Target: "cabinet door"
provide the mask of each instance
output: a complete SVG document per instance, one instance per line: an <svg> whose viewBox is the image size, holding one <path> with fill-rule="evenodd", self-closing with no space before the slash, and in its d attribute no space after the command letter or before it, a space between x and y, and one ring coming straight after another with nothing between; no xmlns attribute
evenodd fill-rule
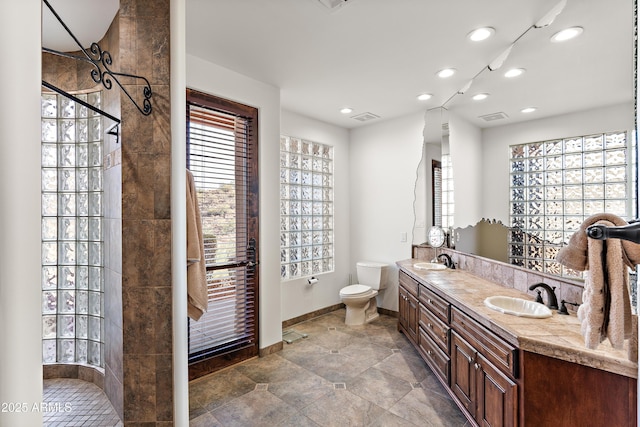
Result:
<svg viewBox="0 0 640 427"><path fill-rule="evenodd" d="M412 342L417 345L418 339L418 318L419 314L418 299L401 286L399 288L399 324L401 328Z"/></svg>
<svg viewBox="0 0 640 427"><path fill-rule="evenodd" d="M412 294L408 293L407 296L407 305L406 328L410 338L414 343L418 343L418 323L419 313L418 300Z"/></svg>
<svg viewBox="0 0 640 427"><path fill-rule="evenodd" d="M512 427L517 425L517 385L495 367L485 358L481 354L477 354L474 366L476 373L476 406L475 417L480 426L493 427Z"/></svg>
<svg viewBox="0 0 640 427"><path fill-rule="evenodd" d="M471 415L475 417L475 369L474 364L475 360L476 350L472 347L453 330L451 336L451 389L454 394Z"/></svg>
<svg viewBox="0 0 640 427"><path fill-rule="evenodd" d="M408 292L404 287L400 286L399 289L399 315L398 319L399 325L402 330L406 332L407 328L407 317L408 307L407 296Z"/></svg>

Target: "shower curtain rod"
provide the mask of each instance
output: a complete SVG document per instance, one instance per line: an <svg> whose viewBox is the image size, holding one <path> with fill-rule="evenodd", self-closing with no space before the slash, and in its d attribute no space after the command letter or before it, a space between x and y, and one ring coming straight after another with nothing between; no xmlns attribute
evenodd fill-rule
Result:
<svg viewBox="0 0 640 427"><path fill-rule="evenodd" d="M69 35L78 46L83 56L75 55L43 47L41 51L84 62L89 63L93 68L90 72L91 77L95 83L101 83L105 89L110 90L115 82L136 107L143 115L148 116L152 111L152 106L150 100L152 93L150 82L145 77L112 71L109 67L113 64L111 55L108 51L102 50L97 42L93 42L88 50L84 48L80 42L49 3L47 0L42 0L47 7ZM144 81L142 107L135 101L131 95L119 80L118 77L130 78ZM57 88L46 86L51 89L65 96L71 97L73 96ZM100 112L102 114L119 123L119 120L114 118L106 113ZM77 103L80 101L74 97ZM83 104L89 108L92 108L87 105ZM47 82L43 82L43 86Z"/></svg>

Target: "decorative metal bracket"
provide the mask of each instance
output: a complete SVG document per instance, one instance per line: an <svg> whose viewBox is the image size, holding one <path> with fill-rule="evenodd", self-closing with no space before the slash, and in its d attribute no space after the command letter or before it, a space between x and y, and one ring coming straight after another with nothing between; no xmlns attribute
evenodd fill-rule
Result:
<svg viewBox="0 0 640 427"><path fill-rule="evenodd" d="M90 73L94 82L98 84L102 84L105 89L110 90L115 82L142 114L146 116L150 115L152 111L151 99L152 93L150 82L145 77L129 74L116 72L111 70L112 60L111 54L108 51L102 50L97 42L92 43L89 50L85 49L76 37L53 8L47 0L42 0L65 30L73 39L84 56L74 55L43 47L43 51L49 53L76 60L89 63L93 68ZM142 106L132 97L119 80L118 77L130 78L144 81Z"/></svg>

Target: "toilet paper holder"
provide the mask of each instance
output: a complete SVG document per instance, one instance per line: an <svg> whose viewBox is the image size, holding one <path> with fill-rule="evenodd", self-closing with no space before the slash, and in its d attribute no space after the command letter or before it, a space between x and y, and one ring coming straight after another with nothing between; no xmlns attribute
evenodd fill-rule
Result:
<svg viewBox="0 0 640 427"><path fill-rule="evenodd" d="M308 284L311 285L312 285L318 282L319 280L313 276L312 277L308 279Z"/></svg>

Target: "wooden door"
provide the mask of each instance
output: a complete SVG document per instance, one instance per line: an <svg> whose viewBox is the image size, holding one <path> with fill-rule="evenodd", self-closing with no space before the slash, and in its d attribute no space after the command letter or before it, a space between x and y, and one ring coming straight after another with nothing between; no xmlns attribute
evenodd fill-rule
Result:
<svg viewBox="0 0 640 427"><path fill-rule="evenodd" d="M188 89L187 94L187 167L194 176L202 219L208 287L208 310L198 321L189 321L189 372L192 379L258 355L258 296L259 280L257 267L259 250L258 219L258 172L257 109Z"/></svg>

